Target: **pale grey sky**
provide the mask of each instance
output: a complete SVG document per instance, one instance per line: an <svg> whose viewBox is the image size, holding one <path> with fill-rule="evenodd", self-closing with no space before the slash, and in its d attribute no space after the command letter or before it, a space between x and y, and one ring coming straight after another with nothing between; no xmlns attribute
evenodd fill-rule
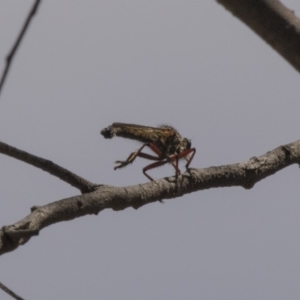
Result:
<svg viewBox="0 0 300 300"><path fill-rule="evenodd" d="M43 1L26 37L19 50L0 98L0 140L34 154L51 160L94 182L120 186L133 185L147 181L141 170L148 162L140 159L123 170L113 171L115 159L124 159L139 146L136 142L120 139L105 140L98 131L116 121L154 126L164 123L172 125L184 136L191 138L197 152L191 166L199 168L239 162L264 153L282 144L300 139L300 93L299 74L284 60L248 28L215 1L144 0L66 1ZM48 227L24 246L13 252L0 257L0 280L26 299L106 299L180 300L185 299L223 300L300 299L300 269L299 250L300 170L294 165L259 183L251 191L240 188L221 188L198 192L180 198L145 206L138 210L130 209L118 212L107 210L96 216L89 216ZM0 214L1 226L14 223L28 214L32 205L41 205L78 194L76 190L49 174L8 157L0 155L1 207ZM33 2L2 0L0 14L0 68L4 68L4 60ZM172 175L174 171L169 165L149 172L155 178ZM286 0L287 5L300 16L299 0ZM1 291L0 299L12 299Z"/></svg>

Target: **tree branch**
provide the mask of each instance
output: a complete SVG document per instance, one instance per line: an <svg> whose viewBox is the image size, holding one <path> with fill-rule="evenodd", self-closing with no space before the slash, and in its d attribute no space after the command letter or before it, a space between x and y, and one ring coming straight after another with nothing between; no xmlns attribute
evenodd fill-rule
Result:
<svg viewBox="0 0 300 300"><path fill-rule="evenodd" d="M136 209L147 204L165 199L176 198L192 192L212 188L221 187L240 186L246 189L250 189L259 181L292 164L300 164L300 139L296 142L279 147L259 157L253 157L249 161L245 162L217 167L211 167L204 169L191 169L177 178L173 177L166 178L155 181L128 187L100 186L93 192L64 199L39 207L33 207L31 213L23 219L12 225L3 227L0 231L0 254L15 250L20 245L24 245L33 235L38 235L39 231L45 227L59 222L71 220L79 217L91 214L97 215L100 211L109 208L116 211L131 207Z"/></svg>
<svg viewBox="0 0 300 300"><path fill-rule="evenodd" d="M96 185L64 168L57 165L51 161L42 158L16 148L2 142L0 142L0 153L5 154L12 157L27 163L43 170L49 173L54 176L55 176L68 183L74 187L79 189L83 193L90 192L96 189Z"/></svg>
<svg viewBox="0 0 300 300"><path fill-rule="evenodd" d="M0 281L0 288L8 294L15 299L20 300L25 300L16 294L11 290L3 284Z"/></svg>
<svg viewBox="0 0 300 300"><path fill-rule="evenodd" d="M233 13L237 17L247 25L271 46L282 56L300 73L300 19L296 17L293 11L290 10L277 0L216 0Z"/></svg>
<svg viewBox="0 0 300 300"><path fill-rule="evenodd" d="M2 90L2 89L9 71L12 62L15 54L26 32L33 17L36 13L40 3L41 3L41 0L35 0L35 1L30 11L22 28L19 34L15 43L6 58L6 65L3 71L0 81L0 95Z"/></svg>

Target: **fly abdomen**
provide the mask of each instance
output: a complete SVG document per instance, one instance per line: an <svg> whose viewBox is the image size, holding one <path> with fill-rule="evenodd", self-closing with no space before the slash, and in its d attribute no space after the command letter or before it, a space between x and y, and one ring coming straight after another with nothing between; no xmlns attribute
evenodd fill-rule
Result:
<svg viewBox="0 0 300 300"><path fill-rule="evenodd" d="M124 137L122 138L127 138L139 141L143 143L147 143L154 142L159 138L156 132L155 133L156 128L139 125L132 124L118 123L114 123L106 128L104 128L101 132L101 133L104 137L105 138L111 138L115 136Z"/></svg>
<svg viewBox="0 0 300 300"><path fill-rule="evenodd" d="M110 127L107 127L100 131L102 132L99 132L105 137L103 138L109 139L107 138L111 138L116 134L114 134L112 126L108 126Z"/></svg>

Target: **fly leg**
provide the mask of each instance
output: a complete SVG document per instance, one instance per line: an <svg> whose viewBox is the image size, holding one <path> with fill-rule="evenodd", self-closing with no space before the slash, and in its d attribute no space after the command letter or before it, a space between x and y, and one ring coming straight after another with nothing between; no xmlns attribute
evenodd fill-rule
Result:
<svg viewBox="0 0 300 300"><path fill-rule="evenodd" d="M185 158L187 162L185 167L186 167L187 171L188 169L190 164L196 152L196 149L194 148L189 149L185 150L178 154L172 155L169 158L170 163L171 163L174 168L176 173L175 172L176 177L181 173L178 167L178 165L179 159L184 158ZM191 152L192 154L188 159L187 157ZM175 164L174 162L175 160Z"/></svg>
<svg viewBox="0 0 300 300"><path fill-rule="evenodd" d="M196 152L196 148L193 148L186 150L182 152L184 155L185 156L189 155L191 153L193 154L188 158L187 163L185 167L186 167L186 170L190 169L189 168L189 166L194 157L194 156Z"/></svg>
<svg viewBox="0 0 300 300"><path fill-rule="evenodd" d="M122 168L133 162L136 158L137 157L141 157L150 160L159 161L163 159L160 150L154 145L150 143L149 144L145 144L136 151L131 153L127 159L125 160L127 161L115 161L120 165L115 166L114 169L115 170L121 168ZM143 148L147 146L154 152L159 156L155 156L145 153L142 152Z"/></svg>
<svg viewBox="0 0 300 300"><path fill-rule="evenodd" d="M175 173L176 177L181 173L178 166L179 158L179 157L176 153L175 155L171 155L169 158L169 162L171 163L175 170ZM175 160L175 164L174 162Z"/></svg>
<svg viewBox="0 0 300 300"><path fill-rule="evenodd" d="M143 168L143 173L150 181L154 181L154 179L147 174L146 171L150 170L157 167L161 166L169 162L168 160L163 160L156 162L146 166L146 167Z"/></svg>
<svg viewBox="0 0 300 300"><path fill-rule="evenodd" d="M190 148L192 149L188 149L183 151L177 155L176 154L177 158L178 159L185 158L187 162L185 166L188 171L188 169L190 164L193 159L194 156L196 152L196 149L194 148ZM193 154L189 157L187 157L187 156L192 153Z"/></svg>

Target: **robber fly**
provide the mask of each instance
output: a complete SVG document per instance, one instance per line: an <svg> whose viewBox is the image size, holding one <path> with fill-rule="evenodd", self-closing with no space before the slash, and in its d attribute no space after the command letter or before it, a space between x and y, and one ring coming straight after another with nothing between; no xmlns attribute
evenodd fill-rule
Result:
<svg viewBox="0 0 300 300"><path fill-rule="evenodd" d="M102 130L101 133L105 138L112 138L115 136L136 140L142 142L143 144L139 149L131 153L125 161L115 161L119 165L114 166L114 170L124 167L133 162L138 156L155 162L150 164L143 168L143 173L149 180L154 181L146 172L151 169L161 166L170 162L175 169L176 176L181 173L178 167L178 160L184 158L187 162L185 167L188 168L195 154L196 150L195 148L191 148L191 142L189 139L181 137L177 130L170 126L164 125L157 127L158 128L132 124L118 123L113 123L112 125ZM152 155L142 152L145 147L149 147L157 156Z"/></svg>

